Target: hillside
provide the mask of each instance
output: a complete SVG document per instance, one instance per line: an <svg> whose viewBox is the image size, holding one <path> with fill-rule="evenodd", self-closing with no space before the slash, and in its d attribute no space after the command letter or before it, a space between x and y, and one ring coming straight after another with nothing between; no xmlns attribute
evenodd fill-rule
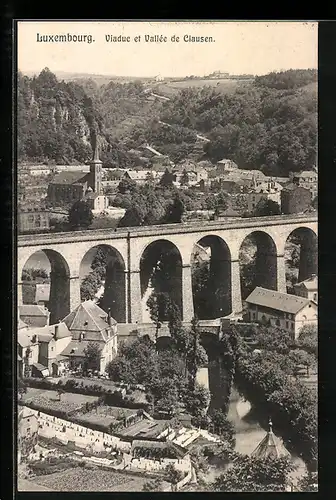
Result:
<svg viewBox="0 0 336 500"><path fill-rule="evenodd" d="M317 75L315 70L293 70L256 77L254 81L216 80L171 80L149 84L138 80L126 82L110 81L101 85L93 78L81 78L74 81L60 81L46 68L39 76L32 78L19 74L18 86L18 151L20 160L51 161L66 163L86 161L92 153L91 137L96 128L102 139L101 158L106 165L125 167L135 166L135 160L128 154L128 150L149 143L176 162L188 158L198 161L205 159L214 162L226 157L234 160L242 168L262 169L268 175L286 176L290 170L310 169L315 164L317 147ZM151 91L161 95L169 95L170 101L161 101L150 96ZM207 143L201 142L196 134L201 134L211 140Z"/></svg>

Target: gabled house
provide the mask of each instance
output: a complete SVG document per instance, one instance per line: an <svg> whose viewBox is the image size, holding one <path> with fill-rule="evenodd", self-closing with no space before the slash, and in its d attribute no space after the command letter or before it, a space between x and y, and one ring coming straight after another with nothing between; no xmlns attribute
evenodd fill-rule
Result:
<svg viewBox="0 0 336 500"><path fill-rule="evenodd" d="M19 306L19 315L20 319L24 322L30 327L42 327L48 325L49 323L50 312L44 306L35 304L23 304Z"/></svg>
<svg viewBox="0 0 336 500"><path fill-rule="evenodd" d="M101 373L104 373L106 366L117 354L117 322L107 313L98 306L92 301L84 301L76 309L63 319L63 321L72 335L72 340L63 351L61 354L69 359L70 365L74 368L78 366L84 367L85 361L85 352L89 345L97 344L100 354L98 366L94 367Z"/></svg>
<svg viewBox="0 0 336 500"><path fill-rule="evenodd" d="M249 320L252 322L259 322L283 329L287 331L292 335L293 339L297 338L303 326L308 325L313 325L317 326L317 315L318 317L317 303L310 299L266 289L261 287L256 287L250 295L246 299L246 303L248 308Z"/></svg>
<svg viewBox="0 0 336 500"><path fill-rule="evenodd" d="M295 295L306 298L312 300L316 302L318 301L318 281L317 277L314 273L311 277L301 282L294 285L294 287Z"/></svg>
<svg viewBox="0 0 336 500"><path fill-rule="evenodd" d="M34 330L38 337L39 345L39 358L38 356L39 365L35 371L42 372L41 366L48 370L49 375L57 376L63 373L65 369L67 359L62 356L62 352L72 340L72 336L65 323L58 323L58 324L47 326L43 328L35 329ZM36 375L41 376L41 373Z"/></svg>

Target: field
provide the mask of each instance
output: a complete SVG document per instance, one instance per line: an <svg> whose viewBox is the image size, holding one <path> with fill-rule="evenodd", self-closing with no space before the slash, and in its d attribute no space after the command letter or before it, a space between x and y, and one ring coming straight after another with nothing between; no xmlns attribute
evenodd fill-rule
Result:
<svg viewBox="0 0 336 500"><path fill-rule="evenodd" d="M235 91L239 87L249 85L248 81L217 79L204 79L200 80L194 80L174 81L161 84L158 85L153 88L153 92L164 96L171 97L177 94L181 90L185 88L195 88L207 86L212 87L224 93L230 93Z"/></svg>
<svg viewBox="0 0 336 500"><path fill-rule="evenodd" d="M148 480L148 478L119 473L112 470L106 470L100 469L90 470L85 467L76 467L36 478L29 483L34 483L38 486L40 485L56 491L141 491L144 483Z"/></svg>
<svg viewBox="0 0 336 500"><path fill-rule="evenodd" d="M27 388L27 393L23 395L21 400L23 404L28 403L26 404L32 403L42 411L55 410L69 412L79 410L86 402L91 403L97 401L99 397L70 393L62 393L60 402L57 391L39 389L35 388Z"/></svg>

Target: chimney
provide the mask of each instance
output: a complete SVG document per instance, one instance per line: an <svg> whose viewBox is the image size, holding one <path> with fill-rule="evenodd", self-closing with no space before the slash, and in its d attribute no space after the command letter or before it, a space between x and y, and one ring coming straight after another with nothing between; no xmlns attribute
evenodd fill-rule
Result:
<svg viewBox="0 0 336 500"><path fill-rule="evenodd" d="M108 322L109 326L112 326L111 315L111 310L112 309L108 308Z"/></svg>
<svg viewBox="0 0 336 500"><path fill-rule="evenodd" d="M56 338L58 333L58 324L55 325L54 337Z"/></svg>

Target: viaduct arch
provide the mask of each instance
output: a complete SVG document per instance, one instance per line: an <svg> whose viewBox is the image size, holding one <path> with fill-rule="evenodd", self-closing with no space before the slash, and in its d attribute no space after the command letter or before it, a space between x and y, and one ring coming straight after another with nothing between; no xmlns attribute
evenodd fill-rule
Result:
<svg viewBox="0 0 336 500"><path fill-rule="evenodd" d="M259 282L265 286L286 293L285 264L285 247L287 239L294 231L298 232L302 239L300 258L300 279L316 268L317 242L317 215L309 216L283 216L268 218L253 218L230 222L217 222L178 224L133 228L123 228L113 233L109 230L84 231L26 236L18 236L17 274L18 278L18 302L22 303L22 270L29 257L37 251L43 250L47 254L56 275L63 272L64 284L56 295L62 305L54 316L65 315L80 303L80 266L88 252L99 245L109 246L120 264L119 277L124 274L123 283L124 311L119 317L119 322L142 322L144 314L143 302L145 281L148 285L148 276L150 265L158 256L158 249L163 247L158 241L165 241L163 248L176 249L174 258L179 263L171 293L179 292L183 321L188 321L194 316L194 305L192 279L193 257L196 245L210 248L214 256L212 275L221 283L225 283L216 305L218 313L223 308L223 314L233 312L239 315L242 311L241 281L239 261L239 253L244 240L249 236L257 237L257 245L259 253L257 274Z"/></svg>

